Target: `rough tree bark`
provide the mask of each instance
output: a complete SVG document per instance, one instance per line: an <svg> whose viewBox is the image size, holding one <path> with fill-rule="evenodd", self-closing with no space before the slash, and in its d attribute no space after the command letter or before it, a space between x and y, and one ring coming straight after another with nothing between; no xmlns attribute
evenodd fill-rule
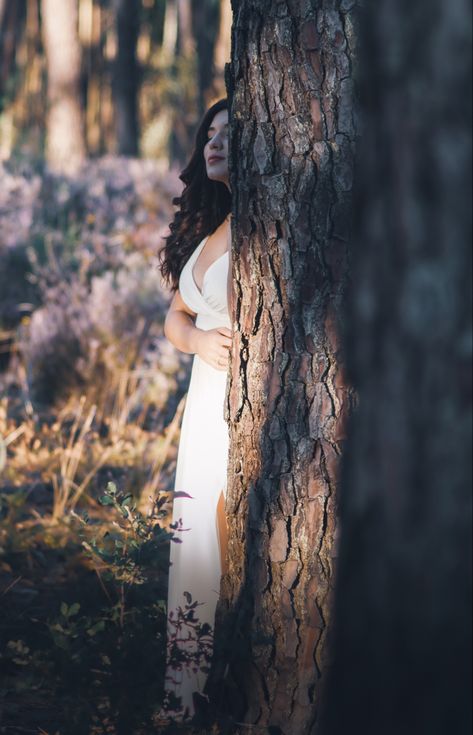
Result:
<svg viewBox="0 0 473 735"><path fill-rule="evenodd" d="M365 136L361 147L356 252L347 346L350 374L359 393L359 406L350 429L341 492L341 541L335 612L334 663L320 735L442 735L471 733L471 158L471 4L465 0L380 1L367 7L359 48L364 50L361 93Z"/></svg>
<svg viewBox="0 0 473 735"><path fill-rule="evenodd" d="M43 42L47 58L48 100L46 147L46 156L48 163L52 169L69 173L74 173L83 161L85 154L84 131L80 95L80 80L81 54L78 36L77 17L77 0L41 0Z"/></svg>
<svg viewBox="0 0 473 735"><path fill-rule="evenodd" d="M139 31L140 0L113 0L116 21L118 45L113 77L113 94L116 117L116 135L118 152L123 155L138 156L139 125L138 112L139 68L136 53L136 49Z"/></svg>
<svg viewBox="0 0 473 735"><path fill-rule="evenodd" d="M233 3L234 18L231 69L228 79L232 101L231 162L235 220L233 269L236 330L226 413L231 428L227 504L229 527L229 574L222 579L222 596L217 618L214 672L210 684L213 694L236 718L288 735L308 734L317 715L326 657L335 553L337 474L344 436L344 423L352 398L344 379L340 342L340 308L346 275L350 223L354 130L350 76L353 38L351 16L337 0L274 3L267 0L243 0Z"/></svg>

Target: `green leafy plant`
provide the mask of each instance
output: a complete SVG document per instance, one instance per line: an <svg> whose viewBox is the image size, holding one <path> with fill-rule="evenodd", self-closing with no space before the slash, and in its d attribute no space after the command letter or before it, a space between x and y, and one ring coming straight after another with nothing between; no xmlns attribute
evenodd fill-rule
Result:
<svg viewBox="0 0 473 735"><path fill-rule="evenodd" d="M118 585L120 599L124 598L128 590L134 586L158 581L159 575L167 570L168 546L174 534L164 528L163 519L167 514L164 508L167 502L166 496L160 496L152 502L149 512L145 514L138 509L131 493L120 492L114 483L110 482L99 502L104 506L111 506L115 512L117 520L112 523L112 527L103 534L89 537L84 533L84 528L88 526L89 520L87 513L77 517L82 523L82 544L91 559L104 569L103 578Z"/></svg>
<svg viewBox="0 0 473 735"><path fill-rule="evenodd" d="M150 498L147 513L139 511L133 496L109 483L99 502L108 516L70 513L69 533L74 535L85 553L81 559L95 570L101 594L95 594L93 578L89 576L85 587L64 587L64 596L56 598L52 615L34 614L25 635L10 625L9 643L0 654L0 667L3 684L0 700L7 703L12 717L20 717L20 712L14 715L15 697L35 697L35 701L62 702L56 722L54 711L47 714L53 719L42 725L48 733L52 726L62 732L64 713L67 709L67 731L69 735L112 732L116 735L139 735L155 731L158 713L179 709L179 699L165 696L164 681L166 658L175 672L184 666L205 670L209 663L212 647L212 628L198 620L199 603L184 592L183 605L167 619L165 602L169 560L169 543L181 542L182 523L166 525L168 514L167 497ZM191 635L192 645L183 647L178 644ZM168 624L171 631L170 640L167 634Z"/></svg>

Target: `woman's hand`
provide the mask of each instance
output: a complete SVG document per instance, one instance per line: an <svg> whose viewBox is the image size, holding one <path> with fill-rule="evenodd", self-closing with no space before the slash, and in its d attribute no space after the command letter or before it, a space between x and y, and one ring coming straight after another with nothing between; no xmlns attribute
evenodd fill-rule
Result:
<svg viewBox="0 0 473 735"><path fill-rule="evenodd" d="M230 329L226 327L219 327L208 330L200 330L197 339L197 348L196 353L200 358L213 367L219 370L228 370L229 351L232 343L232 333Z"/></svg>

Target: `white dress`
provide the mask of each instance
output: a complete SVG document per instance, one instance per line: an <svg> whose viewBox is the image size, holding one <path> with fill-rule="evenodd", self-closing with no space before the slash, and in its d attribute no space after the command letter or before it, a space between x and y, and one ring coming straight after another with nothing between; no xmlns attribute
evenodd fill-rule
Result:
<svg viewBox="0 0 473 735"><path fill-rule="evenodd" d="M224 419L224 405L227 371L214 369L195 354L182 422L176 469L173 523L182 522L182 529L175 532L182 542L171 544L168 598L168 662L166 670L165 690L181 698L182 714L194 715L193 692L202 693L207 676L206 671L199 668L206 663L197 657L196 630L192 623L192 612L190 625L180 617L180 628L176 629L176 616L179 608L184 611L190 598L183 595L189 593L193 601L200 603L194 610L200 624L208 624L202 631L201 643L207 646L207 653L211 653L215 610L219 594L221 565L216 516L218 503L221 493L225 495L228 447L228 427ZM211 264L204 275L201 293L195 282L192 271L195 263L208 238L206 236L196 248L186 263L180 275L179 290L183 300L196 315L195 326L205 330L223 326L231 328L227 302L228 250ZM194 653L195 660L185 662L186 655ZM174 662L170 661L171 650L174 650ZM170 707L171 712L180 713L176 707Z"/></svg>

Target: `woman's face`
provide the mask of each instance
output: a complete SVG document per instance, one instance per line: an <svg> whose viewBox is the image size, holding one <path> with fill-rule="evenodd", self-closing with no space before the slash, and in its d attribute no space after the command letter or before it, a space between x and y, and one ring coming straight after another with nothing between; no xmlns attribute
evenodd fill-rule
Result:
<svg viewBox="0 0 473 735"><path fill-rule="evenodd" d="M228 164L228 110L220 110L214 117L208 130L208 140L204 148L204 156L206 164L207 175L209 179L222 182L229 187Z"/></svg>

